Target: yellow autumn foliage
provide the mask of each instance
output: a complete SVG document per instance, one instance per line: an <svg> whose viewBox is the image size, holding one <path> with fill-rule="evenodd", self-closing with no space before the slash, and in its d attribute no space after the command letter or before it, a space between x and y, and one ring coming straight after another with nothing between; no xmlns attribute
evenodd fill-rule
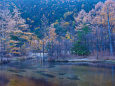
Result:
<svg viewBox="0 0 115 86"><path fill-rule="evenodd" d="M54 24L55 25L59 23L59 22L56 21Z"/></svg>
<svg viewBox="0 0 115 86"><path fill-rule="evenodd" d="M27 36L23 36L25 35L21 36L21 38L28 40L30 38Z"/></svg>
<svg viewBox="0 0 115 86"><path fill-rule="evenodd" d="M10 40L9 43L20 43L18 41Z"/></svg>
<svg viewBox="0 0 115 86"><path fill-rule="evenodd" d="M20 30L15 30L17 31L13 31L14 33L15 34L20 33L24 33Z"/></svg>
<svg viewBox="0 0 115 86"><path fill-rule="evenodd" d="M18 27L22 28L27 26L26 25L21 25Z"/></svg>
<svg viewBox="0 0 115 86"><path fill-rule="evenodd" d="M19 52L18 52L15 51L10 53L14 54L21 54L21 52Z"/></svg>
<svg viewBox="0 0 115 86"><path fill-rule="evenodd" d="M28 32L24 32L25 35L32 35L33 33Z"/></svg>
<svg viewBox="0 0 115 86"><path fill-rule="evenodd" d="M20 48L16 47L15 47L10 50L20 50Z"/></svg>
<svg viewBox="0 0 115 86"><path fill-rule="evenodd" d="M65 38L70 39L70 35L67 31L66 36L67 37Z"/></svg>

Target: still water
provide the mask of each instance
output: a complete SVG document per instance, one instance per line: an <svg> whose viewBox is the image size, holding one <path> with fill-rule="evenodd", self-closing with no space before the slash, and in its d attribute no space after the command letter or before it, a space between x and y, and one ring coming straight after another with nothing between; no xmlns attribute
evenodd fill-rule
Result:
<svg viewBox="0 0 115 86"><path fill-rule="evenodd" d="M86 64L86 63L50 63L46 62L42 64L40 62L33 60L29 60L31 61L16 62L10 63L6 65L1 65L0 68L0 86L115 86L115 66L111 65L112 66L105 66L109 64L103 63L96 63L92 64L95 66L87 65Z"/></svg>

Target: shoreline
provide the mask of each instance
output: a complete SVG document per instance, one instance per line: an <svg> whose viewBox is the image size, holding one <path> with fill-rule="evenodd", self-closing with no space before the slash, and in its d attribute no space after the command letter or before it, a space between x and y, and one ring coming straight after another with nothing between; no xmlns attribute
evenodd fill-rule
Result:
<svg viewBox="0 0 115 86"><path fill-rule="evenodd" d="M108 63L115 64L115 60L91 60L93 61L89 60L79 60L79 59L75 61L70 60L72 61L65 60L61 60L49 61L47 62L67 62L80 63L84 62L83 63L85 62L92 63L99 63L97 62L102 63L100 62L104 63L102 62Z"/></svg>
<svg viewBox="0 0 115 86"><path fill-rule="evenodd" d="M111 59L107 60L103 59L98 59L84 58L72 58L74 59L70 58L72 59L58 59L48 60L48 59L43 62L71 62L75 63L80 62L80 63L85 62L94 63L101 62L104 63L102 62L108 63L115 64L115 60ZM1 64L5 64L15 61L20 61L33 60L33 59L38 60L38 58L34 57L28 57L27 59L27 56L22 56L21 58L19 57L5 58L1 60L0 58L0 66Z"/></svg>

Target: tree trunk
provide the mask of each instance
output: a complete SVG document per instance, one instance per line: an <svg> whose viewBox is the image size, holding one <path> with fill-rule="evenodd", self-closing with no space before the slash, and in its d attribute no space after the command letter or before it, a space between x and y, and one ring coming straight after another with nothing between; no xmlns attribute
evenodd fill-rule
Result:
<svg viewBox="0 0 115 86"><path fill-rule="evenodd" d="M113 56L113 49L112 42L111 31L110 24L109 13L109 9L107 9L107 13L108 21L108 28L109 40L110 51L110 55Z"/></svg>
<svg viewBox="0 0 115 86"><path fill-rule="evenodd" d="M43 63L44 57L44 39L43 41L43 52L42 61Z"/></svg>
<svg viewBox="0 0 115 86"><path fill-rule="evenodd" d="M99 58L98 59L99 56L99 45L98 34L98 30L97 32L98 28L96 26L96 34L97 38L96 43L97 55L97 61Z"/></svg>

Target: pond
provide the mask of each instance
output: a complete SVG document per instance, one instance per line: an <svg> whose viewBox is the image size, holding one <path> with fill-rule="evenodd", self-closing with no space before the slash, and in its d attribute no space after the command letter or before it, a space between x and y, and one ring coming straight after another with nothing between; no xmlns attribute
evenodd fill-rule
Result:
<svg viewBox="0 0 115 86"><path fill-rule="evenodd" d="M27 60L29 61L17 62L13 62L5 65L1 65L0 68L0 86L115 86L115 65L105 66L109 64L103 63L93 63L95 64L94 66L88 65L85 63L75 63L70 62L68 63L64 63L54 62L56 63L50 62L45 62L41 64L39 61L33 60Z"/></svg>

